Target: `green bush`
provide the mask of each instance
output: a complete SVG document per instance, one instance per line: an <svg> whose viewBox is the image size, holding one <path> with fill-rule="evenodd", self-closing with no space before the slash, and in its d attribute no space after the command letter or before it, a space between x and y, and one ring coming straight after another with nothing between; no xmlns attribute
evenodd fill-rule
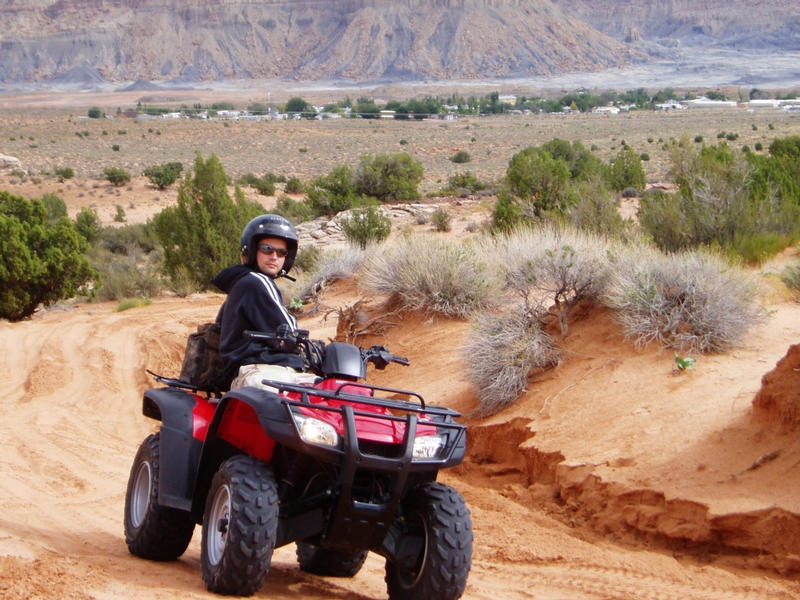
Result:
<svg viewBox="0 0 800 600"><path fill-rule="evenodd" d="M66 180L74 178L74 170L70 167L58 167L54 169L54 173L62 182Z"/></svg>
<svg viewBox="0 0 800 600"><path fill-rule="evenodd" d="M16 321L32 315L40 304L48 305L58 300L72 297L83 287L97 277L97 273L91 267L85 255L89 245L69 219L62 218L50 223L43 201L36 199L30 200L0 190L0 254L4 258L0 263L0 317Z"/></svg>
<svg viewBox="0 0 800 600"><path fill-rule="evenodd" d="M431 219L435 230L441 232L446 232L450 231L452 217L449 211L442 207L438 207L433 213Z"/></svg>
<svg viewBox="0 0 800 600"><path fill-rule="evenodd" d="M361 279L368 291L378 295L387 294L403 308L413 310L423 310L455 317L464 317L479 309L489 306L492 299L493 282L480 260L482 255L467 244L428 236L407 236L384 245L382 251L373 253L366 259Z"/></svg>
<svg viewBox="0 0 800 600"><path fill-rule="evenodd" d="M466 163L471 161L471 157L467 151L460 150L450 157L451 162L458 163Z"/></svg>
<svg viewBox="0 0 800 600"><path fill-rule="evenodd" d="M369 244L378 243L386 239L391 231L391 220L377 208L373 206L355 209L348 215L343 216L340 221L341 228L347 241L364 250Z"/></svg>
<svg viewBox="0 0 800 600"><path fill-rule="evenodd" d="M102 284L97 291L97 298L102 301L121 300L128 298L147 298L157 296L161 291L163 286L156 257L146 255L142 256L135 252L128 254L113 253L101 248L96 248L91 255L91 260L101 275Z"/></svg>
<svg viewBox="0 0 800 600"><path fill-rule="evenodd" d="M274 212L283 216L293 223L298 224L310 220L315 216L311 205L305 200L295 200L286 195L282 195L278 198Z"/></svg>
<svg viewBox="0 0 800 600"><path fill-rule="evenodd" d="M479 402L478 415L483 416L493 415L514 402L527 387L530 372L535 369L546 369L559 365L561 358L560 353L550 336L545 332L541 321L522 307L512 307L501 314L479 313L472 319L472 326L462 352L466 373L476 390Z"/></svg>
<svg viewBox="0 0 800 600"><path fill-rule="evenodd" d="M314 216L326 215L331 216L356 206L359 201L356 191L351 168L345 164L336 167L326 176L316 178L309 183L306 190L308 203Z"/></svg>
<svg viewBox="0 0 800 600"><path fill-rule="evenodd" d="M108 167L104 169L103 176L107 180L113 185L117 187L120 187L126 184L130 181L131 177L130 173L119 167Z"/></svg>
<svg viewBox="0 0 800 600"><path fill-rule="evenodd" d="M54 222L67 217L67 208L65 203L61 198L54 194L44 194L41 199L46 211L48 221Z"/></svg>
<svg viewBox="0 0 800 600"><path fill-rule="evenodd" d="M563 211L568 204L569 194L570 171L566 161L560 158L555 158L547 151L532 146L516 154L511 158L506 174L506 181L512 193L526 202L531 209L533 215L538 217L547 211Z"/></svg>
<svg viewBox="0 0 800 600"><path fill-rule="evenodd" d="M300 179L296 177L292 177L287 180L285 187L285 193L290 194L299 194L303 192L304 188L303 184Z"/></svg>
<svg viewBox="0 0 800 600"><path fill-rule="evenodd" d="M162 190L167 188L178 180L183 169L182 163L178 162L170 162L159 165L150 166L144 169L143 173L155 187Z"/></svg>
<svg viewBox="0 0 800 600"><path fill-rule="evenodd" d="M522 223L522 210L520 205L514 197L506 190L501 190L492 212L492 231L500 233L508 233L512 231Z"/></svg>
<svg viewBox="0 0 800 600"><path fill-rule="evenodd" d="M97 107L92 107L87 111L87 115L89 118L96 119L102 118L104 114L101 108Z"/></svg>
<svg viewBox="0 0 800 600"><path fill-rule="evenodd" d="M354 183L356 192L365 196L373 197L382 202L391 202L414 201L421 197L418 188L423 176L423 169L422 164L407 153L397 154L380 154L372 156L362 156L354 177Z"/></svg>
<svg viewBox="0 0 800 600"><path fill-rule="evenodd" d="M471 194L486 188L486 184L481 181L471 172L468 171L463 173L457 173L449 177L447 186L445 190L447 192L460 192L461 190L465 190Z"/></svg>
<svg viewBox="0 0 800 600"><path fill-rule="evenodd" d="M641 157L630 147L626 146L618 153L611 163L609 173L609 183L612 189L619 191L629 187L636 189L640 193L645 189L646 179Z"/></svg>
<svg viewBox="0 0 800 600"><path fill-rule="evenodd" d="M77 214L75 220L75 225L76 229L85 240L92 246L100 233L100 229L99 218L96 211L92 208L84 207Z"/></svg>
<svg viewBox="0 0 800 600"><path fill-rule="evenodd" d="M618 202L605 187L598 183L591 181L578 184L576 203L568 208L566 214L566 221L578 230L601 235L601 236L622 238L627 234L628 226L619 211Z"/></svg>
<svg viewBox="0 0 800 600"><path fill-rule="evenodd" d="M240 188L236 188L234 200L227 192L228 178L218 158L213 154L205 161L198 152L193 173L187 174L179 187L177 205L166 208L155 217L154 224L157 236L164 249L164 268L174 285L186 278L200 289L207 289L210 285L210 280L224 267L240 263L239 241L242 230L249 220L264 212L259 204L248 202Z"/></svg>

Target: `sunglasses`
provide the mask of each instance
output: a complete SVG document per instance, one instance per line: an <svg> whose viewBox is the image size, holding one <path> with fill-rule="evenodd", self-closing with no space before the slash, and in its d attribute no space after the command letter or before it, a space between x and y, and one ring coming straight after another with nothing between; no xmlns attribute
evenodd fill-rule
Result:
<svg viewBox="0 0 800 600"><path fill-rule="evenodd" d="M268 255L275 253L279 257L286 257L289 251L285 248L277 248L269 244L258 244L258 251L262 252Z"/></svg>

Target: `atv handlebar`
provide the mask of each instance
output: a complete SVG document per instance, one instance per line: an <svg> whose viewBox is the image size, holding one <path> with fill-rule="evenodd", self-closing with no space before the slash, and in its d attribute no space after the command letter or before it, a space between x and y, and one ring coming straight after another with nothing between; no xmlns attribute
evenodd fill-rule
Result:
<svg viewBox="0 0 800 600"><path fill-rule="evenodd" d="M318 367L322 359L325 343L319 340L310 339L308 330L300 329L293 330L285 325L281 325L272 333L249 330L244 330L243 335L249 338L263 340L271 344L276 350L288 352L300 352L313 367ZM372 363L378 370L383 370L389 363L394 362L406 366L410 364L407 358L392 354L386 346L374 345L367 349L359 348L364 363Z"/></svg>

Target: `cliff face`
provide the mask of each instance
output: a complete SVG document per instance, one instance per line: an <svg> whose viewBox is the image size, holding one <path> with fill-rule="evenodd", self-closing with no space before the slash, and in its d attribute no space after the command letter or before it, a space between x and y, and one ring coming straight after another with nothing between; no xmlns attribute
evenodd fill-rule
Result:
<svg viewBox="0 0 800 600"><path fill-rule="evenodd" d="M275 78L372 80L377 79L461 79L554 74L572 71L591 71L646 60L653 48L636 42L666 37L719 40L729 39L778 40L788 44L798 41L800 28L793 0L762 0L745 4L757 6L750 11L728 1L628 0L597 2L593 0L271 0L6 0L0 8L0 82L56 81L90 85L99 81L257 79Z"/></svg>
<svg viewBox="0 0 800 600"><path fill-rule="evenodd" d="M411 0L404 2L377 0L267 2L263 1L135 0L9 0L0 11L0 53L0 80L8 82L36 81L54 78L88 81L99 78L111 81L287 77L306 80L342 78L356 80L387 78L470 78L553 73L617 66L641 57L617 40L600 33L580 21L568 19L547 0Z"/></svg>
<svg viewBox="0 0 800 600"><path fill-rule="evenodd" d="M566 15L583 20L600 31L617 39L627 41L662 41L678 42L684 45L693 45L765 49L800 50L800 11L796 0L752 0L734 3L730 0L624 0L598 2L594 0L553 0L553 4L559 6Z"/></svg>

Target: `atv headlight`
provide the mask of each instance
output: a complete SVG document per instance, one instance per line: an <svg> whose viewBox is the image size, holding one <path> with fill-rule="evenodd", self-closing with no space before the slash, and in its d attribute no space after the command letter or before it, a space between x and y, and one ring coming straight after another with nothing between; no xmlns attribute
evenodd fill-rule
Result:
<svg viewBox="0 0 800 600"><path fill-rule="evenodd" d="M429 435L416 437L414 441L412 455L412 460L421 460L438 458L440 453L446 445L447 440L447 436L443 434Z"/></svg>
<svg viewBox="0 0 800 600"><path fill-rule="evenodd" d="M293 417L301 438L308 443L332 447L337 447L339 443L339 436L333 426L321 420L298 413L293 413Z"/></svg>

